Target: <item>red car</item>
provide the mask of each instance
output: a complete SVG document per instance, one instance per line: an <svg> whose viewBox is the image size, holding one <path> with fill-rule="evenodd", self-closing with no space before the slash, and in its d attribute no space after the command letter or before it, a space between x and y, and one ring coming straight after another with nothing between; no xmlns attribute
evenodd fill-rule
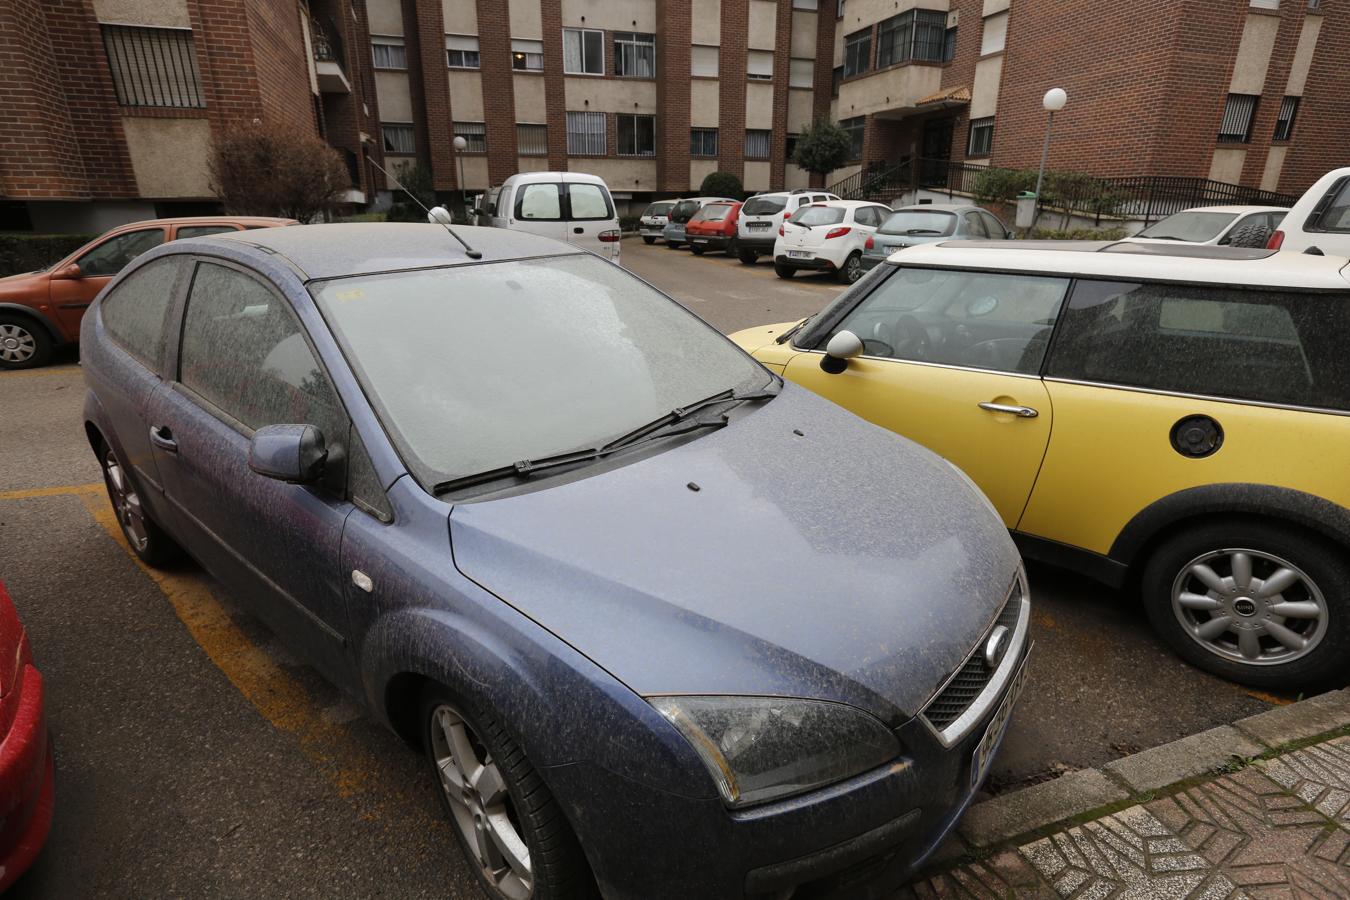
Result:
<svg viewBox="0 0 1350 900"><path fill-rule="evenodd" d="M4 585L0 582L0 892L4 891L32 864L47 838L54 811L54 767L45 714L43 679L34 665L28 638Z"/></svg>
<svg viewBox="0 0 1350 900"><path fill-rule="evenodd" d="M686 223L685 233L692 252L698 256L708 250L722 250L731 255L736 255L738 251L736 245L737 223L742 202L713 202L705 205Z"/></svg>
<svg viewBox="0 0 1350 900"><path fill-rule="evenodd" d="M34 368L46 364L55 345L77 342L84 312L102 288L135 257L167 241L246 229L297 224L294 219L258 217L221 216L148 220L124 225L110 230L46 269L0 279L0 369Z"/></svg>

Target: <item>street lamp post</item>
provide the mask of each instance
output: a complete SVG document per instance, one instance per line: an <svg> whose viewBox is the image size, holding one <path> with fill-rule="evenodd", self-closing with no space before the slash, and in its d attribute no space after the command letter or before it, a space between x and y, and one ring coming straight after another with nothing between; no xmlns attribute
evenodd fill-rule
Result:
<svg viewBox="0 0 1350 900"><path fill-rule="evenodd" d="M1042 155L1035 189L1035 193L1038 216L1040 205L1040 198L1048 156L1055 112L1063 109L1067 103L1067 93L1061 88L1052 88L1043 97L1043 107L1048 113L1047 128L1044 141Z"/></svg>
<svg viewBox="0 0 1350 900"><path fill-rule="evenodd" d="M458 179L459 195L457 205L459 214L467 220L465 198L466 194L464 181L463 154L467 147L467 140L461 136L455 136L453 141L458 167L459 181Z"/></svg>

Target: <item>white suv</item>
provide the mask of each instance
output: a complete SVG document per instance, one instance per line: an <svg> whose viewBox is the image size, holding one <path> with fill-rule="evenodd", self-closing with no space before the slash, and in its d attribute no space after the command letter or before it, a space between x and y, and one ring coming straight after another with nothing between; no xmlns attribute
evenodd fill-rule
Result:
<svg viewBox="0 0 1350 900"><path fill-rule="evenodd" d="M798 189L788 192L772 192L757 194L746 200L741 209L737 227L737 239L738 255L741 262L750 265L754 264L759 256L772 253L780 229L786 219L806 204L840 200L835 194L818 190Z"/></svg>
<svg viewBox="0 0 1350 900"><path fill-rule="evenodd" d="M1269 249L1346 257L1350 257L1350 167L1331 170L1311 187L1293 206L1267 245Z"/></svg>
<svg viewBox="0 0 1350 900"><path fill-rule="evenodd" d="M866 242L892 211L890 207L873 202L848 200L814 203L801 207L780 227L773 249L775 272L780 278L790 278L800 269L834 272L840 281L852 284L864 274L861 258Z"/></svg>

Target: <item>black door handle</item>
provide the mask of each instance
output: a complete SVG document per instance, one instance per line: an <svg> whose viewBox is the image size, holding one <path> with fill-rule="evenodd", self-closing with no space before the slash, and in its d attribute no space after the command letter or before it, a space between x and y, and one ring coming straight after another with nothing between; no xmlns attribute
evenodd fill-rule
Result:
<svg viewBox="0 0 1350 900"><path fill-rule="evenodd" d="M573 232L576 234L584 234L584 227L574 227Z"/></svg>
<svg viewBox="0 0 1350 900"><path fill-rule="evenodd" d="M171 430L165 426L151 426L149 430L149 435L151 443L155 446L169 453L176 453L178 449L178 445L174 439Z"/></svg>

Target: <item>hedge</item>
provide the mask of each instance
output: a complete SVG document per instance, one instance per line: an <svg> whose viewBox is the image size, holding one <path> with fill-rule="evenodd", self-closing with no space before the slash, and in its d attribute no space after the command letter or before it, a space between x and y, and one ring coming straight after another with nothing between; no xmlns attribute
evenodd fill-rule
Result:
<svg viewBox="0 0 1350 900"><path fill-rule="evenodd" d="M93 239L96 235L82 234L42 234L13 233L0 235L0 277L32 271L56 262Z"/></svg>
<svg viewBox="0 0 1350 900"><path fill-rule="evenodd" d="M1047 240L1119 241L1127 236L1124 228L1077 228L1069 230L1047 229L1035 229L1031 235L1032 239Z"/></svg>

